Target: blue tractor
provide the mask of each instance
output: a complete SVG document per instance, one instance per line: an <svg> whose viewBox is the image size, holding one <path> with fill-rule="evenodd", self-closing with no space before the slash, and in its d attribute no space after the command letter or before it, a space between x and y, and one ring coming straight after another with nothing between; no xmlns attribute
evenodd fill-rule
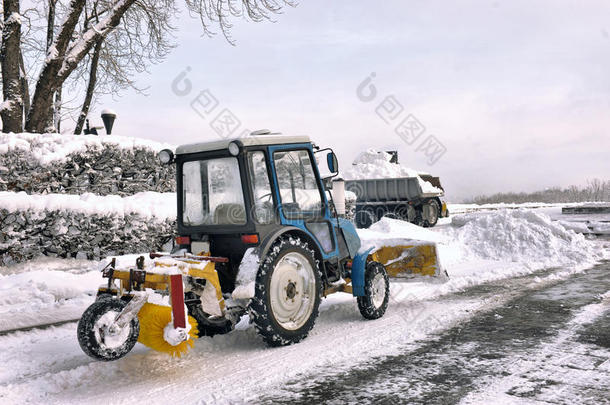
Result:
<svg viewBox="0 0 610 405"><path fill-rule="evenodd" d="M441 274L434 245L422 243L361 249L361 241L353 223L341 217L343 201L332 201L344 198L340 181L331 192L332 178L338 174L337 158L332 150L319 148L304 136L285 136L259 131L248 137L180 146L175 151L163 150L159 156L163 164L175 164L177 180L177 236L173 254L151 254L151 262L145 263L143 256L134 268L120 270L112 262L104 272L108 282L98 293L99 299L84 314L79 327L79 340L85 352L98 359L111 360L126 354L137 340L158 350L180 354L179 346L193 338L229 332L242 315L248 313L259 334L269 346L280 346L295 343L305 338L316 320L321 299L332 293L347 292L356 297L359 311L366 320L380 318L387 309L390 288L389 277L410 277L416 274L434 276ZM147 298L150 290L169 294L168 306L149 303ZM122 337L106 341L99 336ZM318 162L324 162L324 173L319 169Z"/></svg>

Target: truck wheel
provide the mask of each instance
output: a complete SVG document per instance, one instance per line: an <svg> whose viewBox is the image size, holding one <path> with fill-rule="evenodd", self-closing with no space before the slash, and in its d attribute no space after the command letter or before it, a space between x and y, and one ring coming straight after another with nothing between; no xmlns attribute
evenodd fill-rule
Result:
<svg viewBox="0 0 610 405"><path fill-rule="evenodd" d="M423 227L432 227L437 224L440 213L440 206L436 200L428 200L422 207L422 211Z"/></svg>
<svg viewBox="0 0 610 405"><path fill-rule="evenodd" d="M83 351L91 357L98 360L109 361L118 359L126 355L133 347L138 340L139 330L139 322L136 316L129 325L121 329L112 326L116 317L117 317L128 303L121 300L112 298L104 298L95 302L85 310L78 324L77 331L77 335L79 343Z"/></svg>
<svg viewBox="0 0 610 405"><path fill-rule="evenodd" d="M389 300L389 278L383 264L376 262L370 262L367 266L365 273L365 296L357 297L357 302L359 310L362 316L367 319L377 319L383 316L387 308Z"/></svg>
<svg viewBox="0 0 610 405"><path fill-rule="evenodd" d="M356 226L361 229L368 229L371 225L377 221L377 217L373 211L369 209L365 210L359 211L356 214Z"/></svg>
<svg viewBox="0 0 610 405"><path fill-rule="evenodd" d="M267 256L261 262L256 279L255 295L249 306L249 312L258 332L269 346L282 346L296 343L305 338L313 326L318 315L322 285L320 274L314 253L307 244L296 237L282 237L271 247Z"/></svg>

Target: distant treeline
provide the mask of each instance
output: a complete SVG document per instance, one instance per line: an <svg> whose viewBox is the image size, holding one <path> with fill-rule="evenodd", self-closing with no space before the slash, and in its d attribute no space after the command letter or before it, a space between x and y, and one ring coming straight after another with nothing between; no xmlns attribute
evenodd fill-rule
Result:
<svg viewBox="0 0 610 405"><path fill-rule="evenodd" d="M586 186L571 186L566 188L554 187L539 191L527 193L523 192L518 193L514 192L499 193L488 196L478 196L466 202L480 204L507 203L524 203L533 202L556 203L579 202L610 201L610 180L593 179L588 181Z"/></svg>

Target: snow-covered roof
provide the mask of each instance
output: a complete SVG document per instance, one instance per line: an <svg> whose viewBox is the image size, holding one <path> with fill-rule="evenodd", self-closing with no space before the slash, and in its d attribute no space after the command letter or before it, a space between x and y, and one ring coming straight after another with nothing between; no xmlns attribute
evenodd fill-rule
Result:
<svg viewBox="0 0 610 405"><path fill-rule="evenodd" d="M245 146L268 145L303 143L309 143L311 139L307 136L296 136L274 135L256 135L240 138L235 138L209 142L190 144L179 146L176 150L176 155L227 149L230 143L234 141L238 141Z"/></svg>

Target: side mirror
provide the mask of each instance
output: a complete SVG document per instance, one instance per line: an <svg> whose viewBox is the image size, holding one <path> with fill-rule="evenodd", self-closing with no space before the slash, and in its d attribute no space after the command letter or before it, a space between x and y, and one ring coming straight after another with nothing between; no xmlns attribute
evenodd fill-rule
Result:
<svg viewBox="0 0 610 405"><path fill-rule="evenodd" d="M338 168L338 161L336 156L334 152L331 151L331 152L327 154L327 162L329 171L333 174L333 175L338 173L339 169Z"/></svg>

